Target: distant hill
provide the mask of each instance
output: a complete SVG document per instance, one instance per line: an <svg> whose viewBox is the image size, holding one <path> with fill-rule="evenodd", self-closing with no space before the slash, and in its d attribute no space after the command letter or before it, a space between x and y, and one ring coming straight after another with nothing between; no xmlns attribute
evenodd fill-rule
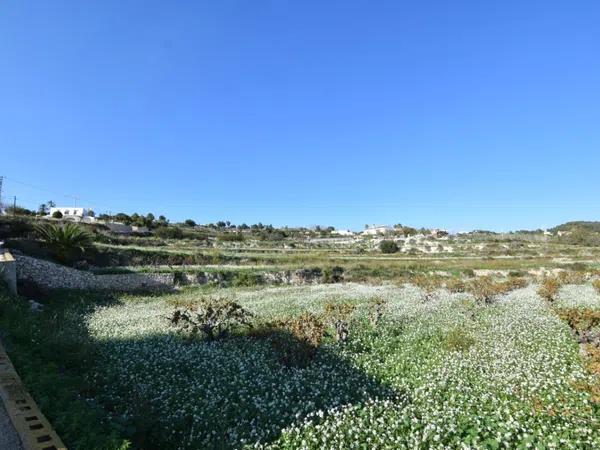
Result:
<svg viewBox="0 0 600 450"><path fill-rule="evenodd" d="M571 231L575 229L581 229L594 232L600 232L600 221L571 221L573 222L568 222L557 226L549 230L555 232L560 231Z"/></svg>

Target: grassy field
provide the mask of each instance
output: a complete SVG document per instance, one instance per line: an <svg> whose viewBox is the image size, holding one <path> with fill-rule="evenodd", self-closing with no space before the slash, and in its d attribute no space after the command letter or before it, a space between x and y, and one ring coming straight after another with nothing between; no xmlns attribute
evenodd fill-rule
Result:
<svg viewBox="0 0 600 450"><path fill-rule="evenodd" d="M347 284L313 286L221 289L190 289L162 296L92 294L80 292L55 293L45 301L45 312L34 314L15 298L2 295L0 321L10 353L30 389L70 448L123 449L127 440L138 449L275 448L462 448L598 448L600 444L600 408L589 391L581 388L598 382L588 371L568 327L536 293L535 285L506 294L489 305L481 305L468 294L438 291L430 299L414 286ZM282 367L267 340L246 331L217 342L191 341L178 334L166 318L176 305L196 302L209 295L228 296L252 312L258 322L311 312L321 316L325 303L342 301L356 305L351 321L349 342L342 344L327 336L313 361L305 368ZM563 287L557 304L600 308L600 297L590 285ZM383 321L375 327L369 321L368 301L376 296L386 302Z"/></svg>

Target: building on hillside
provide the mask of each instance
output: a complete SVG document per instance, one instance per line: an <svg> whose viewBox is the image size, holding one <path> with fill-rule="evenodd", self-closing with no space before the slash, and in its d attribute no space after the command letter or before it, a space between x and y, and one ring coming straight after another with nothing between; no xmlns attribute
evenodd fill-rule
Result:
<svg viewBox="0 0 600 450"><path fill-rule="evenodd" d="M384 225L370 225L360 234L365 235L373 235L371 236L378 235L387 234L393 232L394 228L390 226Z"/></svg>
<svg viewBox="0 0 600 450"><path fill-rule="evenodd" d="M449 235L448 231L447 231L443 229L437 229L437 228L431 230L431 236L435 238L441 238L445 237Z"/></svg>
<svg viewBox="0 0 600 450"><path fill-rule="evenodd" d="M334 230L330 233L333 235L344 236L353 236L354 234L355 233L350 230Z"/></svg>
<svg viewBox="0 0 600 450"><path fill-rule="evenodd" d="M90 209L78 207L51 207L49 213L47 217L51 217L57 212L61 213L63 219L71 220L79 222L80 221L92 222L95 221L94 212Z"/></svg>

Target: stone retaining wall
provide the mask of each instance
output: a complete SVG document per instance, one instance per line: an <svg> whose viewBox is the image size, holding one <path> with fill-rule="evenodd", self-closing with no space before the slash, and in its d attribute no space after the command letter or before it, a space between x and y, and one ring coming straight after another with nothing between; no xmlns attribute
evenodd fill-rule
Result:
<svg viewBox="0 0 600 450"><path fill-rule="evenodd" d="M16 259L17 263L17 279L21 282L32 282L39 286L49 289L92 289L126 291L145 290L166 290L174 288L173 274L118 274L96 275L92 273L78 270L56 264L51 262L22 255L17 255Z"/></svg>
<svg viewBox="0 0 600 450"><path fill-rule="evenodd" d="M167 273L142 273L108 274L99 275L59 265L52 262L21 255L15 255L17 279L22 283L31 282L40 287L48 289L90 289L124 291L151 290L170 290L179 285L192 285L211 284L228 285L235 282L236 277L241 275L235 271L223 272L203 272L189 273L185 272ZM291 285L320 283L324 277L319 269L300 269L256 274L255 284L286 284Z"/></svg>

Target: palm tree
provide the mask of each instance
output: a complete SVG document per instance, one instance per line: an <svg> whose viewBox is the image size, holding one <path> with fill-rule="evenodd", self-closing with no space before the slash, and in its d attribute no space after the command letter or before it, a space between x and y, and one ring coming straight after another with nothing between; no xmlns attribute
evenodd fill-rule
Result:
<svg viewBox="0 0 600 450"><path fill-rule="evenodd" d="M70 223L62 225L54 224L37 225L35 228L37 233L49 248L54 252L56 259L63 263L68 263L72 262L89 248L92 242L92 235L86 230L80 226Z"/></svg>

